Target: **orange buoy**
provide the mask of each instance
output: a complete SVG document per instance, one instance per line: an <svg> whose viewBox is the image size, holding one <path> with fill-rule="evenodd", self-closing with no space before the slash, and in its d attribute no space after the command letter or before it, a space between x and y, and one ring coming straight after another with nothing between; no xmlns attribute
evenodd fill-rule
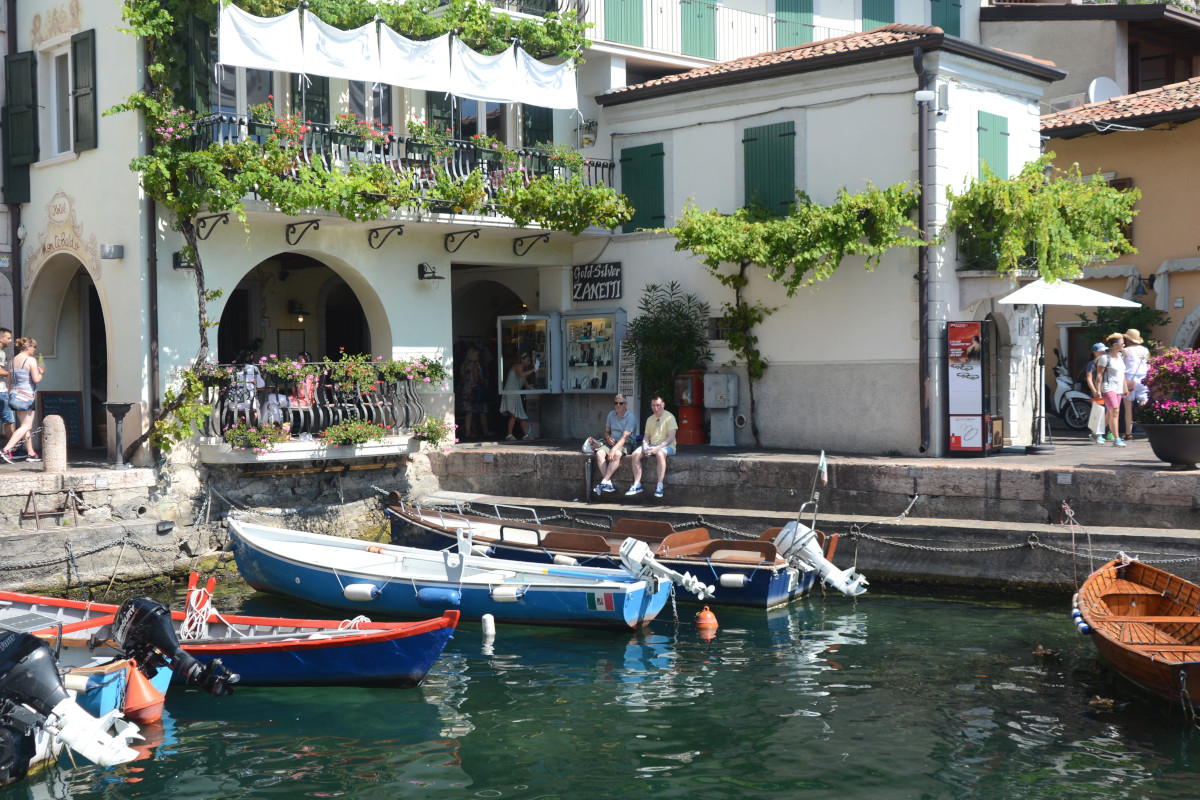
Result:
<svg viewBox="0 0 1200 800"><path fill-rule="evenodd" d="M165 698L137 668L136 663L131 660L127 668L126 682L126 692L124 712L126 719L138 723L158 722L161 718Z"/></svg>
<svg viewBox="0 0 1200 800"><path fill-rule="evenodd" d="M717 619L708 606L705 606L696 616L696 627L702 639L709 640L715 638L716 630L719 628Z"/></svg>

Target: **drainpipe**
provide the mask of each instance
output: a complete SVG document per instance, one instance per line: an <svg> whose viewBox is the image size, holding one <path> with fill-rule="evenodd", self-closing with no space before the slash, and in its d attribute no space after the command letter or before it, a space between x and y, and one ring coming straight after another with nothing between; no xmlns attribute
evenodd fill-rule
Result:
<svg viewBox="0 0 1200 800"><path fill-rule="evenodd" d="M918 250L919 358L919 395L921 442L919 450L922 454L929 450L931 442L929 304L928 244L923 244ZM927 200L925 192L925 182L927 162L928 108L927 101L918 101L918 126L917 137L918 157L917 190L919 195L918 216L918 226L923 240L927 241L926 227L928 223ZM913 60L914 68L918 76L918 90L926 90L928 86L928 76L924 69L922 48L914 48Z"/></svg>
<svg viewBox="0 0 1200 800"><path fill-rule="evenodd" d="M26 332L22 331L22 307L23 303L21 257L22 242L18 239L18 230L21 225L21 205L17 203L8 203L10 231L9 235L13 253L10 268L12 279L13 303L13 320L12 325L16 336L24 336ZM8 0L6 4L7 46L7 54L17 53L17 23L16 0Z"/></svg>
<svg viewBox="0 0 1200 800"><path fill-rule="evenodd" d="M160 387L158 277L157 272L157 214L156 203L151 197L147 197L145 211L146 217L149 323L150 388L149 405L150 418L153 419L161 407ZM144 48L144 69L148 69L151 54L148 48ZM157 448L151 448L151 459L157 464L160 455ZM153 149L148 137L144 137L144 147L148 154ZM118 458L123 461L123 454L118 454ZM147 73L146 84L150 83Z"/></svg>

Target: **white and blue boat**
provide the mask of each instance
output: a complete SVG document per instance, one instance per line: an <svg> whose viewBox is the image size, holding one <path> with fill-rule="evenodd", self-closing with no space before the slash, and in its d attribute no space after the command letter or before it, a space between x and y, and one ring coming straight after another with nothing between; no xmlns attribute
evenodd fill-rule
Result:
<svg viewBox="0 0 1200 800"><path fill-rule="evenodd" d="M466 620L490 615L498 622L637 630L650 622L663 609L676 582L694 593L710 597L713 591L690 575L682 575L657 563L644 543L629 538L622 548L623 569L545 566L526 562L495 559L473 554L469 533L464 531L455 549L440 552L283 529L230 518L232 548L241 574L252 587L329 607L400 617L428 616L431 610L458 609Z"/></svg>
<svg viewBox="0 0 1200 800"><path fill-rule="evenodd" d="M475 513L458 503L407 503L398 492L390 492L384 512L390 520L392 544L432 549L453 548L459 529L469 530L476 552L503 559L573 566L617 567L620 563L620 547L625 538L633 536L647 543L659 563L690 572L717 586L719 590L707 604L769 609L809 594L822 581L851 597L865 592L868 581L855 573L839 570L832 564L838 536L828 537L798 522L765 530L757 539L713 538L705 527L693 527L677 531L666 521L622 517L606 526L587 529L542 523L534 510L526 507L489 506L490 515ZM694 600L684 593L680 600Z"/></svg>

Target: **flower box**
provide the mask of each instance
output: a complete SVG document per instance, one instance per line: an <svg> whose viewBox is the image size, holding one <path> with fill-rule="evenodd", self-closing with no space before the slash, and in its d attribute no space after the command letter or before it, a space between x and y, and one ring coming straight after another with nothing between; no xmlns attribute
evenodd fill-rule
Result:
<svg viewBox="0 0 1200 800"><path fill-rule="evenodd" d="M253 451L244 449L236 450L226 443L209 444L205 443L198 444L198 454L200 462L208 464L234 464L287 462L336 459L343 460L368 458L409 453L416 442L407 435L387 437L378 442L339 446L332 446L321 440L307 441L293 441L278 443L273 451L257 455Z"/></svg>

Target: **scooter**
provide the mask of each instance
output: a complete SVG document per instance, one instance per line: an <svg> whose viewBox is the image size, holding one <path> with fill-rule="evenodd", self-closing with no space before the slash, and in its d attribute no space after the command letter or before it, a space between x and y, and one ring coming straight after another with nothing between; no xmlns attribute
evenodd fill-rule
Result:
<svg viewBox="0 0 1200 800"><path fill-rule="evenodd" d="M1070 430L1086 430L1092 404L1092 398L1088 393L1081 391L1077 383L1071 379L1068 368L1064 365L1060 351L1055 347L1054 352L1058 360L1054 370L1056 386L1053 402L1053 407Z"/></svg>

